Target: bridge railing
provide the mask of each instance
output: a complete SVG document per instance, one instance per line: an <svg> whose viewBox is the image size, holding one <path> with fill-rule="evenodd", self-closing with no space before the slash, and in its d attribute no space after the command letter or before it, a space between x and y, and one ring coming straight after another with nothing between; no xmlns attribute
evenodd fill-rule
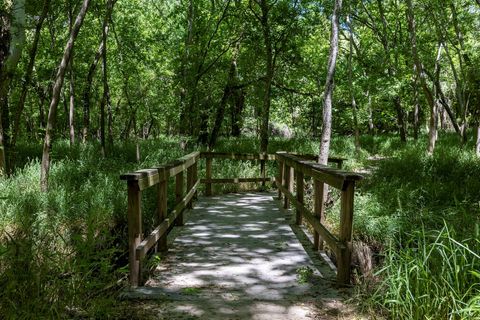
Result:
<svg viewBox="0 0 480 320"><path fill-rule="evenodd" d="M130 286L135 287L142 283L141 274L142 260L146 256L147 252L155 246L158 251L165 251L167 248L167 234L174 222L177 225L183 225L184 221L183 216L183 209L192 207L192 201L196 194L200 182L198 178L198 168L197 164L200 157L200 152L194 152L165 165L150 169L140 170L135 172L122 175L120 178L127 181L128 189L128 215L129 273ZM142 226L142 216L141 209L142 191L153 187L157 187L157 220L158 226L147 236L143 239ZM175 206L171 212L167 213L168 189L168 182L170 178L175 178ZM186 171L187 181L186 192L184 192L184 174Z"/></svg>
<svg viewBox="0 0 480 320"><path fill-rule="evenodd" d="M167 236L173 225L180 226L184 224L183 210L187 208L192 208L200 183L205 183L205 194L208 196L212 195L212 184L225 183L259 182L264 185L268 182L275 182L279 188L279 197L283 191L286 195L287 201L291 200L305 217L310 218L309 213L303 205L303 199L301 203L290 193L293 189L293 179L284 179L285 175L283 171L285 167L297 169L297 185L300 186L298 178L311 171L300 170L302 161L311 164L311 160L317 159L315 155L302 155L281 153L271 154L204 152L194 152L167 164L126 174L120 176L121 179L127 181L128 195L128 234L129 256L129 278L131 287L138 287L142 282L142 261L150 250L167 251ZM253 178L241 178L237 177L223 178L212 178L213 160L231 159L245 161L259 161L261 177ZM156 228L148 235L144 236L142 229L142 191L156 187ZM266 161L277 161L281 168L279 177L266 177ZM168 183L171 178L175 180L175 205L172 211L168 212ZM204 158L206 162L205 173L205 178L199 180L198 173L198 162ZM320 181L331 182L332 178L325 178L328 174L315 173L314 177ZM329 162L335 163L341 168L344 159L340 158L330 158ZM321 229L320 233L327 242L331 237ZM297 189L297 196L303 198L303 187ZM318 222L311 222L316 230L320 228ZM186 174L186 189L185 186L185 172ZM293 164L298 160L300 164Z"/></svg>
<svg viewBox="0 0 480 320"><path fill-rule="evenodd" d="M300 156L283 152L276 152L276 158L278 165L277 186L279 199L284 195L284 208L288 208L291 202L296 210L296 224L300 225L305 217L314 229L314 247L318 250L323 248L323 240L333 249L337 262L337 282L341 284L348 284L350 280L352 247L352 232L355 182L364 178L360 175L341 170L341 161L337 169L319 164ZM331 233L324 225L325 199L325 184L340 190L341 194L340 228L338 238ZM314 181L314 212L310 211L304 204L304 176L311 176ZM294 193L294 178L296 182L296 193Z"/></svg>

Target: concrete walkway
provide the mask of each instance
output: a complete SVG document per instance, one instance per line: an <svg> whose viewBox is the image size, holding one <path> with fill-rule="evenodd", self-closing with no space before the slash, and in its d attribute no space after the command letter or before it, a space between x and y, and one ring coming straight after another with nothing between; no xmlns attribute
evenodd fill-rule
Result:
<svg viewBox="0 0 480 320"><path fill-rule="evenodd" d="M186 225L179 229L167 255L163 257L145 286L130 293L132 298L159 300L163 302L148 306L159 319L333 319L351 318L346 313L340 294L334 287L334 272L320 256L311 250L311 245L298 227L292 225L292 216L290 212L282 209L272 193L244 193L201 198L195 204L195 209L188 212Z"/></svg>

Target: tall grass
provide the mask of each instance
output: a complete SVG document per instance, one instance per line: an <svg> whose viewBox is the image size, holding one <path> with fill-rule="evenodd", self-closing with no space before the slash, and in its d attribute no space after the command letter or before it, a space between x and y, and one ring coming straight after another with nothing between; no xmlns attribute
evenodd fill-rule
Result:
<svg viewBox="0 0 480 320"><path fill-rule="evenodd" d="M407 239L404 244L390 246L387 252L384 267L377 273L383 280L371 298L371 302L379 307L393 319L480 319L480 313L480 257L479 253L480 243L477 239L467 239L460 242L455 239L454 234L446 224L440 231L427 231L422 229L411 234L404 235Z"/></svg>

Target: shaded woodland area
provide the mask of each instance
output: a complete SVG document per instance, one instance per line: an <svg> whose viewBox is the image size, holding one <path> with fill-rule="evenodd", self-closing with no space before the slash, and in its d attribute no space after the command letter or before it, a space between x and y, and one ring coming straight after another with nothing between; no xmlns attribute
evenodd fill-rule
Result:
<svg viewBox="0 0 480 320"><path fill-rule="evenodd" d="M117 303L117 293L127 285L126 188L118 178L120 174L165 163L193 151L274 153L280 150L318 155L318 162L326 164L329 155L347 158L346 169L366 174L355 196L354 239L358 250L366 253L366 263L356 261L352 299L359 314L394 319L473 319L480 316L480 16L480 0L316 0L66 0L2 0L0 14L0 318L62 317L129 318L134 311ZM327 200L327 223L338 232L339 195L331 190ZM219 171L247 176L256 175L256 165L229 163ZM215 191L239 191L234 186Z"/></svg>

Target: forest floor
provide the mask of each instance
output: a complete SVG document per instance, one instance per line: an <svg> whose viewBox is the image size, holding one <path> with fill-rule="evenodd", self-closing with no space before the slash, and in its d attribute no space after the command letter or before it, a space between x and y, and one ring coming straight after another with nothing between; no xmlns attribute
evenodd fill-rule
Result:
<svg viewBox="0 0 480 320"><path fill-rule="evenodd" d="M238 193L200 199L195 205L195 209L188 212L185 226L178 229L168 252L155 267L145 286L126 293L125 297L131 299L138 318L149 319L300 319L358 319L355 310L344 302L350 291L335 289L335 276L329 262L313 251L311 243L301 228L294 226L291 212L280 207L280 202L274 200L275 195L271 193Z"/></svg>

